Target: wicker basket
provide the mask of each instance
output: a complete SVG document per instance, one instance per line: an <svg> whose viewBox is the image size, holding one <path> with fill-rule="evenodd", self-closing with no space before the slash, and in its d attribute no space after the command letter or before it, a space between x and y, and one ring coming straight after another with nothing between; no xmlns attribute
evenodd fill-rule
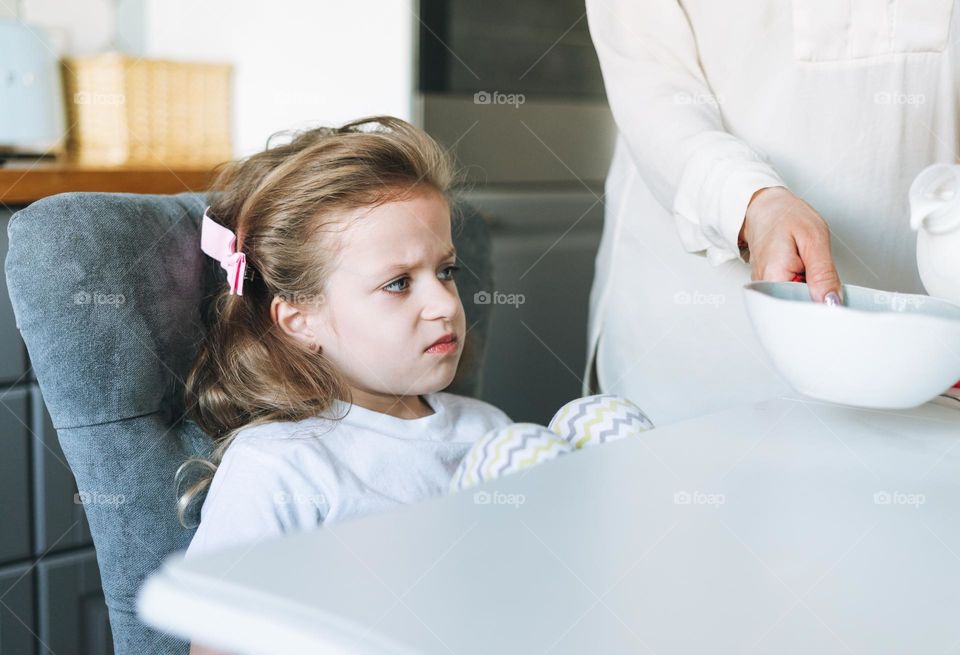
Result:
<svg viewBox="0 0 960 655"><path fill-rule="evenodd" d="M140 59L117 53L109 53L95 56L64 59L64 83L70 128L67 137L67 152L70 159L80 164L106 166L127 165L209 167L232 158L229 106L232 65Z"/></svg>

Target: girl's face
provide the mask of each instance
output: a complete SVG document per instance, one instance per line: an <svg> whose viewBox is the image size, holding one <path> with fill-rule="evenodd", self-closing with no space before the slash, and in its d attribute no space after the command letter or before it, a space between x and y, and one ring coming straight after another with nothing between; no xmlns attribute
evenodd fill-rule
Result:
<svg viewBox="0 0 960 655"><path fill-rule="evenodd" d="M465 334L465 316L454 279L456 257L451 235L451 218L446 200L436 191L429 188L408 198L357 211L348 216L345 229L341 232L337 262L327 281L322 304L306 319L322 351L350 385L356 404L387 413L395 413L398 406L414 401L418 395L442 390L452 382L462 353Z"/></svg>

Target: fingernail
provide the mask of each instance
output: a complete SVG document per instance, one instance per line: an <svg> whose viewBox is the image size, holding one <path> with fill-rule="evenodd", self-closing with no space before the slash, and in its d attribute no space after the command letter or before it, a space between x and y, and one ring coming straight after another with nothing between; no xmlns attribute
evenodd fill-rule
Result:
<svg viewBox="0 0 960 655"><path fill-rule="evenodd" d="M836 292L832 291L825 296L824 301L826 305L833 306L837 306L841 305L841 301L839 296Z"/></svg>

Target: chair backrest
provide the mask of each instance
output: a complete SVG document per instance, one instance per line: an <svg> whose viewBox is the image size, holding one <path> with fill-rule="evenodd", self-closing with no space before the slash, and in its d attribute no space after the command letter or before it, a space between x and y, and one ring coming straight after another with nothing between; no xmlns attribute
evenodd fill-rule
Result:
<svg viewBox="0 0 960 655"><path fill-rule="evenodd" d="M190 193L169 196L70 192L41 200L14 214L8 227L9 249L5 264L9 295L46 405L79 489L93 498L122 494L124 501L85 504L108 608L116 653L187 653L187 643L147 628L135 616L135 596L143 580L170 552L187 547L194 530L182 528L176 519L174 472L188 456L209 453L210 438L184 416L183 381L204 334L202 307L225 283L222 268L199 249L199 227L207 196ZM489 237L485 223L477 213L462 204L453 237L463 267L458 282L476 358L465 362L449 392L478 395L490 306L473 302L474 293L491 288Z"/></svg>

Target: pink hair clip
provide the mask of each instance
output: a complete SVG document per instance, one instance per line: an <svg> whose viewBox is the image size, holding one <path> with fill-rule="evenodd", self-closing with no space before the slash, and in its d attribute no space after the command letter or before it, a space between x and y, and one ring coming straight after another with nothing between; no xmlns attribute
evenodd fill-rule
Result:
<svg viewBox="0 0 960 655"><path fill-rule="evenodd" d="M201 228L201 248L204 253L220 262L222 268L226 270L231 294L242 295L243 283L244 279L253 279L253 270L247 271L245 253L236 251L236 236L234 232L214 221L208 216L209 206L204 211Z"/></svg>

